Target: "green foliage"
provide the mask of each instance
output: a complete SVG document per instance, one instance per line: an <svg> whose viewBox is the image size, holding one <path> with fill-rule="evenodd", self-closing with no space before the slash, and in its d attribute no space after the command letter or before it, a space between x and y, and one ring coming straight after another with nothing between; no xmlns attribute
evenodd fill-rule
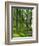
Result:
<svg viewBox="0 0 39 46"><path fill-rule="evenodd" d="M13 31L12 36L13 37L28 37L32 36L32 26L31 28L32 22L32 9L24 9L20 8L22 9L18 8L13 8L12 11L13 23L13 28L12 33Z"/></svg>

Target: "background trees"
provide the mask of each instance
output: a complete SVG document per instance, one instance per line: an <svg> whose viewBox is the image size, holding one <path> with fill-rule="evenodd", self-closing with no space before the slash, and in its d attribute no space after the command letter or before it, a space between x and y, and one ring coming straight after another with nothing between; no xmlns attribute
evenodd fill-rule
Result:
<svg viewBox="0 0 39 46"><path fill-rule="evenodd" d="M32 9L28 9L27 7L27 9L19 8L12 8L12 13L13 21L13 25L12 36L17 37L28 37L32 36L32 25L31 27L32 23Z"/></svg>

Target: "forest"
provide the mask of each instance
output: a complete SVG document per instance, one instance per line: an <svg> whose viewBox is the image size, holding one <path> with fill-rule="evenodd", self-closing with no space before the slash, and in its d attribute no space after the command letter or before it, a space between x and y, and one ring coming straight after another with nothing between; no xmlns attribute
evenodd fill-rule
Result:
<svg viewBox="0 0 39 46"><path fill-rule="evenodd" d="M12 31L12 37L31 37L32 35L32 9L28 8L12 8L12 28L13 26Z"/></svg>

